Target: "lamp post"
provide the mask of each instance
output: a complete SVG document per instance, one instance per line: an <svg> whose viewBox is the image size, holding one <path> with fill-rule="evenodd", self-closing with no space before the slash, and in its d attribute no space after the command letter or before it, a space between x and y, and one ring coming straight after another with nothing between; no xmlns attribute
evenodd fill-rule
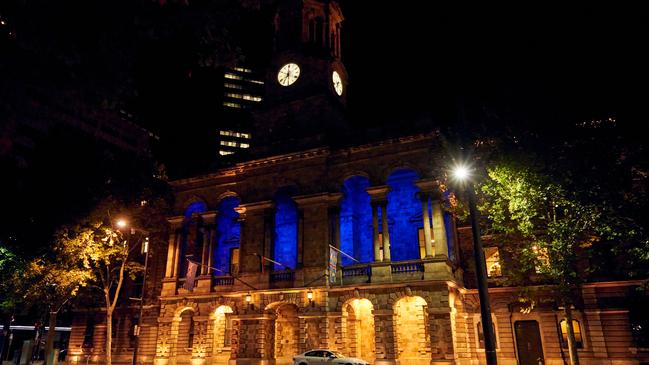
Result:
<svg viewBox="0 0 649 365"><path fill-rule="evenodd" d="M145 291L146 280L148 261L148 253L149 239L150 238L146 237L143 243L143 252L145 256L144 268L140 301L138 321L137 327L138 328L134 329L135 341L133 355L132 364L136 365L139 346L139 340L143 314L143 307Z"/></svg>
<svg viewBox="0 0 649 365"><path fill-rule="evenodd" d="M465 166L456 166L453 170L453 176L467 192L469 204L470 215L472 231L474 256L481 313L483 334L484 334L485 352L487 365L497 365L495 333L494 332L489 295L488 290L486 265L484 253L480 237L480 232L478 223L479 219L479 214L476 207L474 186L470 178L470 170Z"/></svg>
<svg viewBox="0 0 649 365"><path fill-rule="evenodd" d="M135 339L133 355L132 361L132 365L136 365L137 361L137 357L139 348L139 340L141 327L142 323L143 311L144 297L146 281L148 262L149 241L148 232L144 230L134 228L130 228L130 233L135 235L135 231L138 230L147 235L142 242L142 252L145 256L144 265L141 294L141 296L135 300L139 300L139 313L137 326L133 330ZM123 219L119 219L116 223L119 228L125 228L128 226L128 222Z"/></svg>

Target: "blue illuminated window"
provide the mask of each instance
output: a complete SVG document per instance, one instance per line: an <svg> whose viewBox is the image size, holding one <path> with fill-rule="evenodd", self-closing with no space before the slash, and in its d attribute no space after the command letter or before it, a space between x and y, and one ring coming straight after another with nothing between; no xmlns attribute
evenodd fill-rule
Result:
<svg viewBox="0 0 649 365"><path fill-rule="evenodd" d="M390 251L392 261L398 261L416 259L420 259L418 231L423 226L422 219L422 210L421 201L415 196L420 189L413 183L420 178L415 171L408 169L400 169L393 172L388 178L387 183L390 188L388 195L388 204L387 208L388 226L390 237Z"/></svg>
<svg viewBox="0 0 649 365"><path fill-rule="evenodd" d="M369 181L366 177L358 176L353 176L344 181L342 189L343 193L343 199L341 203L340 218L340 232L341 250L363 263L373 261L373 238L372 215L370 197L366 190L369 185ZM350 259L344 256L342 256L342 266L349 265L355 263Z"/></svg>
<svg viewBox="0 0 649 365"><path fill-rule="evenodd" d="M197 234L196 227L191 225L191 218L193 214L207 212L207 205L201 201L197 201L188 205L184 213L185 218L182 230L181 238L182 242L180 255L179 270L179 277L183 277L186 275L188 263L187 259L200 262L202 242L203 238L202 235Z"/></svg>
<svg viewBox="0 0 649 365"><path fill-rule="evenodd" d="M298 212L296 203L291 198L287 192L279 192L275 198L275 219L274 242L274 260L284 265L273 264L275 270L295 269L297 264Z"/></svg>
<svg viewBox="0 0 649 365"><path fill-rule="evenodd" d="M239 206L240 200L234 196L230 196L221 200L218 205L217 231L216 244L213 253L213 266L221 271L214 272L215 277L225 275L231 271L231 256L234 249L239 248L240 244L240 230L239 213L234 210Z"/></svg>

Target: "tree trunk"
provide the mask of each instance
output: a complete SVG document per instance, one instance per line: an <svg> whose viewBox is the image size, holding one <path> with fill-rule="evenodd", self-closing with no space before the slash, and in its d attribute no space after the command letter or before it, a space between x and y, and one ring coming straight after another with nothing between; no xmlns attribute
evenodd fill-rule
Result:
<svg viewBox="0 0 649 365"><path fill-rule="evenodd" d="M564 311L566 319L567 338L570 360L572 365L579 365L579 360L574 333L574 330L572 325L572 321L573 321L571 304L567 303L564 303Z"/></svg>
<svg viewBox="0 0 649 365"><path fill-rule="evenodd" d="M54 341L56 333L55 330L57 318L57 312L51 310L49 314L49 326L45 348L45 363L48 365L54 364L49 362L50 357L53 350ZM57 354L53 355L57 357Z"/></svg>
<svg viewBox="0 0 649 365"><path fill-rule="evenodd" d="M107 314L106 319L107 317L106 334L106 365L111 365L112 363L112 317L113 313L109 306L109 308L107 308Z"/></svg>

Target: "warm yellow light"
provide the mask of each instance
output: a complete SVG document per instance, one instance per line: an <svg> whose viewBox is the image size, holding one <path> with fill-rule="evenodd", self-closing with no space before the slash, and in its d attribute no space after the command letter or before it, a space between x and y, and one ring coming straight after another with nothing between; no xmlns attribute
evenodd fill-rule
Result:
<svg viewBox="0 0 649 365"><path fill-rule="evenodd" d="M250 293L248 293L245 297L245 301L248 303L250 303L252 301L252 297Z"/></svg>
<svg viewBox="0 0 649 365"><path fill-rule="evenodd" d="M116 223L119 228L124 228L128 225L127 221L123 219L119 219Z"/></svg>
<svg viewBox="0 0 649 365"><path fill-rule="evenodd" d="M453 169L452 173L454 178L460 182L464 181L469 178L470 174L470 172L469 168L463 165L458 165L453 168Z"/></svg>
<svg viewBox="0 0 649 365"><path fill-rule="evenodd" d="M313 299L313 292L312 290L308 290L307 293L307 299L310 301L314 300Z"/></svg>

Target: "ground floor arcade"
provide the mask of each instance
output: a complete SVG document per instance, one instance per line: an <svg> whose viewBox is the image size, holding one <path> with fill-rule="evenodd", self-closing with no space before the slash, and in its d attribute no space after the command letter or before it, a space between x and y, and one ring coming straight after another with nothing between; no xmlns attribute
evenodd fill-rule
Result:
<svg viewBox="0 0 649 365"><path fill-rule="evenodd" d="M315 348L328 348L381 365L394 364L404 365L449 363L472 365L484 363L484 340L481 328L477 291L460 288L449 282L421 282L408 285L392 284L329 289L323 288L292 289L199 296L179 296L163 298L156 318L142 328L144 345L140 352L139 363L160 365L241 365L290 364L294 355ZM497 336L497 353L500 364L542 364L561 365L569 358L564 342L565 326L560 309L547 300L540 300L529 313L522 312L517 300L518 293L510 287L491 290L494 328ZM578 335L581 364L631 365L649 361L649 351L636 345L632 335L629 311L619 306L611 306L612 298L622 298L638 283L616 283L589 285L582 289L583 302L575 311L573 327ZM116 349L114 363L131 363L130 353ZM73 328L69 353L73 353L75 333L83 333L84 328ZM100 344L90 362L101 363Z"/></svg>

